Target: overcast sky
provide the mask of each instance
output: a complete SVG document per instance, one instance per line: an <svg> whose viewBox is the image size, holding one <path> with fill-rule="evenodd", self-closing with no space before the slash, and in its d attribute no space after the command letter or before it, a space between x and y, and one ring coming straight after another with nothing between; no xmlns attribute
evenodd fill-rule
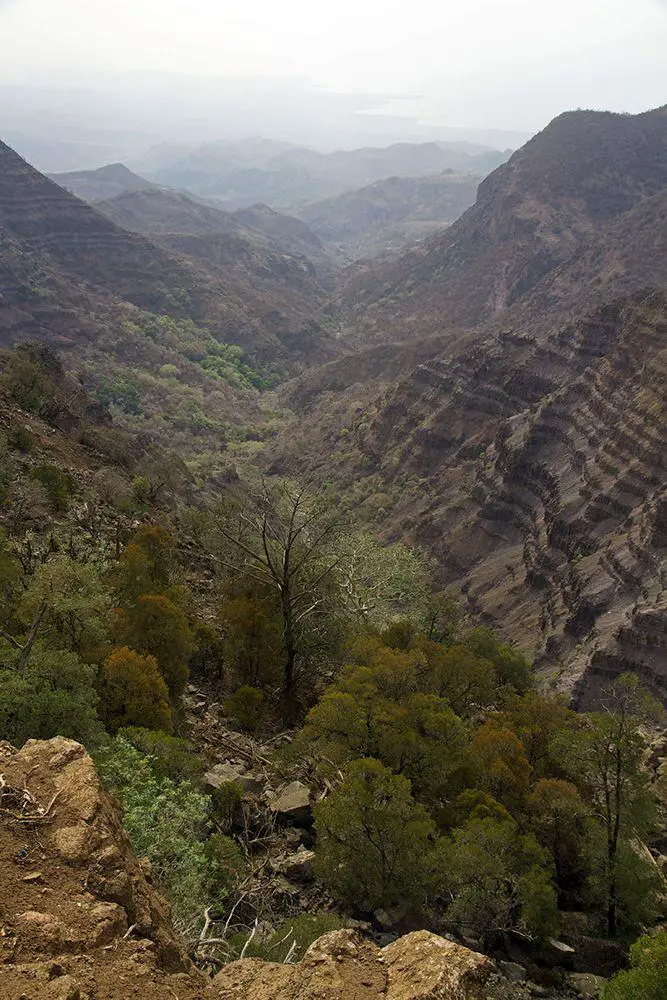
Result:
<svg viewBox="0 0 667 1000"><path fill-rule="evenodd" d="M533 131L543 127L556 113L580 106L635 112L667 101L667 0L349 0L55 0L0 0L0 83L106 86L120 74L127 85L139 87L146 71L197 76L305 77L320 89L396 96L390 111L417 115L429 123Z"/></svg>

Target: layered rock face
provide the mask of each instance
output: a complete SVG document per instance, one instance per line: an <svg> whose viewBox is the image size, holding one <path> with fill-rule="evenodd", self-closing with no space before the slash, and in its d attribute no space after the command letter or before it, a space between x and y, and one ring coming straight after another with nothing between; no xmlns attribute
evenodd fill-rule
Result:
<svg viewBox="0 0 667 1000"><path fill-rule="evenodd" d="M460 584L470 609L536 656L546 687L574 692L581 707L594 705L600 682L625 670L637 670L656 695L667 699L667 627L664 568L666 507L667 297L656 293L618 302L543 339L515 332L505 332L458 358L428 361L385 397L370 431L359 437L359 444L376 468L398 468L424 477L422 491L391 513L394 526L434 552L440 562L442 582Z"/></svg>
<svg viewBox="0 0 667 1000"><path fill-rule="evenodd" d="M412 933L381 950L352 931L335 931L314 942L299 965L277 965L249 959L233 963L211 981L192 966L171 924L168 906L152 886L149 871L136 860L111 800L102 788L92 761L80 744L60 737L47 741L29 741L20 751L0 743L0 996L6 1000L251 1000L483 1000L484 986L494 967L490 959L427 932Z"/></svg>

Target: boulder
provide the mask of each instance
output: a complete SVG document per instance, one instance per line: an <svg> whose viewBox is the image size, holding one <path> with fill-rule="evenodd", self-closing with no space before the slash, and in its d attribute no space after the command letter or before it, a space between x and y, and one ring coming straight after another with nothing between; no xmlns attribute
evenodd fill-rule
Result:
<svg viewBox="0 0 667 1000"><path fill-rule="evenodd" d="M493 962L487 957L427 931L418 931L400 938L382 950L382 960L387 970L386 1000L483 1000L485 993L484 987L493 969Z"/></svg>
<svg viewBox="0 0 667 1000"><path fill-rule="evenodd" d="M494 964L486 957L425 931L420 931L401 938L382 950L353 930L338 930L325 935L312 944L299 965L289 966L266 963L253 959L237 961L225 967L213 980L210 993L217 1000L360 1000L484 1000L484 987Z"/></svg>
<svg viewBox="0 0 667 1000"><path fill-rule="evenodd" d="M310 791L302 782L295 780L283 788L269 803L269 808L279 822L285 825L298 826L308 826L312 824L313 818Z"/></svg>
<svg viewBox="0 0 667 1000"><path fill-rule="evenodd" d="M299 883L307 883L313 881L315 877L313 864L315 856L314 852L303 848L295 853L288 856L281 861L278 866L278 871L286 878L291 881Z"/></svg>
<svg viewBox="0 0 667 1000"><path fill-rule="evenodd" d="M587 973L570 973L567 978L569 983L576 995L584 1000L596 1000L601 994L602 988L606 981L603 977Z"/></svg>
<svg viewBox="0 0 667 1000"><path fill-rule="evenodd" d="M519 982L527 980L527 975L525 967L517 963L508 961L500 961L499 966L504 977L511 982Z"/></svg>
<svg viewBox="0 0 667 1000"><path fill-rule="evenodd" d="M204 781L210 788L217 789L228 783L232 782L238 785L243 793L257 795L261 794L264 788L264 783L262 779L245 771L237 765L226 763L221 763L216 765L204 774Z"/></svg>

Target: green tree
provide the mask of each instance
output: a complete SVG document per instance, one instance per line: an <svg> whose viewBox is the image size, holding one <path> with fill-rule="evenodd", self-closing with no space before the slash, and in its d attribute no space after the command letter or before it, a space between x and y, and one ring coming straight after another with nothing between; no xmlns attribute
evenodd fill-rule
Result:
<svg viewBox="0 0 667 1000"><path fill-rule="evenodd" d="M21 654L17 649L5 653L0 667L0 738L21 746L28 738L45 739L60 735L89 743L101 735L102 727L97 717L98 696L95 685L96 669L82 662L75 653L50 648L37 639L30 648L30 656L25 664L20 664Z"/></svg>
<svg viewBox="0 0 667 1000"><path fill-rule="evenodd" d="M514 813L521 809L529 788L531 775L530 766L524 754L524 749L518 737L509 730L497 725L495 720L490 720L475 731L470 745L471 762L476 786L485 790Z"/></svg>
<svg viewBox="0 0 667 1000"><path fill-rule="evenodd" d="M529 690L524 696L514 696L499 717L503 726L511 730L519 737L524 748L524 752L535 777L563 777L565 773L562 764L560 751L554 744L555 740L567 739L567 734L574 731L578 723L578 714L567 708L562 699L545 697Z"/></svg>
<svg viewBox="0 0 667 1000"><path fill-rule="evenodd" d="M630 969L619 973L603 986L602 1000L663 1000L667 992L667 931L663 930L656 933L642 936L630 948Z"/></svg>
<svg viewBox="0 0 667 1000"><path fill-rule="evenodd" d="M525 693L531 685L531 667L529 662L519 651L514 648L502 643L490 630L480 628L472 631L465 636L464 645L479 657L492 663L496 674L496 684L501 685L508 685L519 694Z"/></svg>
<svg viewBox="0 0 667 1000"><path fill-rule="evenodd" d="M119 643L137 651L154 657L169 689L172 698L178 698L182 693L188 678L188 660L195 647L194 637L184 612L167 597L159 594L141 594L134 604L124 609L118 609L115 633Z"/></svg>
<svg viewBox="0 0 667 1000"><path fill-rule="evenodd" d="M447 649L434 643L423 644L431 676L428 680L438 695L448 700L452 708L458 715L469 716L475 711L493 705L496 698L495 668L490 661L482 658L464 645L456 645Z"/></svg>
<svg viewBox="0 0 667 1000"><path fill-rule="evenodd" d="M589 863L587 853L589 844L590 811L585 805L575 786L562 780L542 778L536 783L527 799L527 812L531 829L539 843L549 851L554 860L556 881L560 896L559 902L563 907L572 909L578 901L577 894L581 889L588 872Z"/></svg>
<svg viewBox="0 0 667 1000"><path fill-rule="evenodd" d="M393 773L375 759L352 761L346 766L344 782L314 808L317 842L316 870L319 877L340 902L366 912L399 904L421 904L433 888L435 827L426 810L413 801L409 780Z"/></svg>
<svg viewBox="0 0 667 1000"><path fill-rule="evenodd" d="M326 772L333 764L336 768L358 757L376 758L385 766L409 778L416 796L423 801L433 804L453 791L467 743L466 728L446 702L434 695L410 692L416 677L409 669L410 655L382 648L373 655L374 667L350 668L310 712L297 742L296 752L314 756L322 761Z"/></svg>
<svg viewBox="0 0 667 1000"><path fill-rule="evenodd" d="M558 925L558 913L548 857L531 835L522 834L514 821L474 812L471 818L441 843L440 860L445 895L452 900L446 915L458 925L474 929L487 946L494 946L508 931L517 931L534 939L541 939L556 932Z"/></svg>
<svg viewBox="0 0 667 1000"><path fill-rule="evenodd" d="M327 610L331 576L342 560L334 545L342 524L323 496L306 487L294 488L285 483L270 487L264 483L260 492L249 499L243 508L237 507L219 520L218 528L221 541L220 564L224 569L254 582L276 594L280 610L283 648L282 691L287 717L294 717L300 668L304 665L300 658L309 633Z"/></svg>
<svg viewBox="0 0 667 1000"><path fill-rule="evenodd" d="M400 543L382 545L371 533L350 534L340 546L341 558L337 568L338 582L345 608L354 619L372 625L376 628L386 628L396 619L408 614L422 625L426 618L430 595L430 574L427 561L420 553Z"/></svg>
<svg viewBox="0 0 667 1000"><path fill-rule="evenodd" d="M164 594L171 588L175 566L174 541L171 535L162 526L155 524L142 525L122 552L111 574L111 580L122 606L132 605L142 594Z"/></svg>
<svg viewBox="0 0 667 1000"><path fill-rule="evenodd" d="M620 858L634 839L641 839L653 821L654 801L648 789L648 775L643 765L646 742L641 730L641 721L660 709L643 690L636 675L627 674L619 678L604 691L601 697L602 711L581 716L577 731L561 738L557 745L575 780L581 782L604 832L604 892L608 931L613 936L618 930L619 904L622 911L625 902L619 895L621 872Z"/></svg>
<svg viewBox="0 0 667 1000"><path fill-rule="evenodd" d="M226 661L239 683L255 687L265 688L280 681L280 672L276 669L279 664L282 648L280 619L268 598L244 594L225 601L218 617L223 634L223 647Z"/></svg>
<svg viewBox="0 0 667 1000"><path fill-rule="evenodd" d="M36 568L19 603L19 612L26 623L34 621L39 612L43 608L40 632L53 646L70 650L90 661L94 661L105 643L112 604L111 596L104 584L98 567L92 563L82 564L65 555L58 554Z"/></svg>
<svg viewBox="0 0 667 1000"><path fill-rule="evenodd" d="M151 655L142 655L126 647L113 649L102 665L99 676L100 712L107 728L113 732L122 727L137 726L169 733L173 730L172 714L169 702L169 693L165 682L159 671L156 660Z"/></svg>

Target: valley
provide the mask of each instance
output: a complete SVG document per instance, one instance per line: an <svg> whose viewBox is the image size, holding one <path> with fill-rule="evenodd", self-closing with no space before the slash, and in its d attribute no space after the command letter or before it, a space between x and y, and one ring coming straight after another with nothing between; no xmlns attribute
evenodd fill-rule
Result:
<svg viewBox="0 0 667 1000"><path fill-rule="evenodd" d="M641 114L567 111L512 154L464 143L406 143L326 153L268 140L155 147L141 161L45 176L0 141L0 751L12 782L0 785L0 835L16 858L23 817L30 828L30 865L42 821L48 834L22 914L15 908L18 862L8 861L13 893L0 896L0 978L7 973L11 999L116 1000L115 976L149 997L284 997L337 996L506 1000L607 998L632 940L650 932L644 956L664 938L666 822L664 714L667 698L667 110L663 107ZM81 811L67 781L73 775L89 791ZM419 993L419 954L428 952L428 992Z"/></svg>

